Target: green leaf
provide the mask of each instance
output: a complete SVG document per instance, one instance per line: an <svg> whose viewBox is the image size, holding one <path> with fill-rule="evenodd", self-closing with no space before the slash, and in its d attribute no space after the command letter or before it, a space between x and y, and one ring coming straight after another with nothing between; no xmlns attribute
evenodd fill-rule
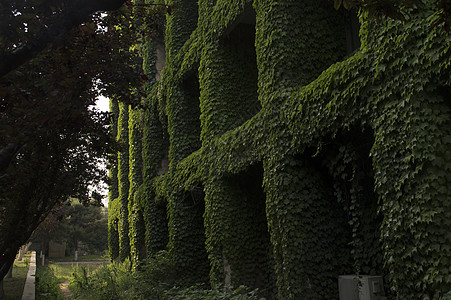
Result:
<svg viewBox="0 0 451 300"><path fill-rule="evenodd" d="M348 10L350 10L352 7L352 3L350 2L348 1L350 0L343 0L343 7Z"/></svg>

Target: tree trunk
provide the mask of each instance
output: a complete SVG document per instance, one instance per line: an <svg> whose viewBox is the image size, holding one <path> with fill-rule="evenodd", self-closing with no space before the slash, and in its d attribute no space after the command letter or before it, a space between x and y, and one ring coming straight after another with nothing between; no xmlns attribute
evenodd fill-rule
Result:
<svg viewBox="0 0 451 300"><path fill-rule="evenodd" d="M0 280L0 299L3 299L5 295L4 294L3 284L3 280Z"/></svg>
<svg viewBox="0 0 451 300"><path fill-rule="evenodd" d="M8 249L7 249L1 253L0 254L0 280L2 280L6 276L14 262L16 255L17 252L20 246L13 245ZM16 243L19 245L21 244Z"/></svg>
<svg viewBox="0 0 451 300"><path fill-rule="evenodd" d="M0 172L5 172L8 167L9 166L12 159L16 153L19 148L17 144L11 143L8 144L0 149Z"/></svg>
<svg viewBox="0 0 451 300"><path fill-rule="evenodd" d="M8 272L5 277L6 278L12 278L12 274L13 266L15 264L12 264Z"/></svg>

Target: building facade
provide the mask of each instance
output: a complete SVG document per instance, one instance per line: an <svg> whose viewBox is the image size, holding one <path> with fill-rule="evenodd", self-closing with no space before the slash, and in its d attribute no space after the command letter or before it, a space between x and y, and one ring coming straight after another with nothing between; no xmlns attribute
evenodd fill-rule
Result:
<svg viewBox="0 0 451 300"><path fill-rule="evenodd" d="M242 284L264 290L269 299L338 299L338 276L348 274L383 275L387 296L400 299L438 299L451 291L451 118L450 35L434 22L439 17L428 0L423 7L406 11L407 18L403 21L383 17L379 20L361 14L359 20L348 11L335 10L331 1L263 0L179 0L175 11L167 15L165 38L150 40L143 47L144 70L150 79L144 111L112 102L116 132L123 141L126 134L129 144L119 153L118 168L111 171L114 186L110 187L111 207L116 207L116 213L110 213L110 238L113 255L131 256L135 262L166 248L186 282L206 282L237 286Z"/></svg>

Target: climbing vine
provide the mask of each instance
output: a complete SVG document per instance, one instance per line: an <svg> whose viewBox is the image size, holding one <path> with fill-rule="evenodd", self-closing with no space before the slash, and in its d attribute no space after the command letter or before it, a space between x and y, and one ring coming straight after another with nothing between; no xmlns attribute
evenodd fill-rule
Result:
<svg viewBox="0 0 451 300"><path fill-rule="evenodd" d="M145 240L147 255L149 259L159 251L166 249L168 241L168 233L166 207L166 203L162 201L164 203L157 203L155 193L152 189L152 180L157 176L161 169L161 166L167 156L168 140L164 132L163 127L159 119L159 116L156 110L145 110L143 118L143 146L144 182L141 186L138 192L141 205L144 210L144 219L146 228L145 235Z"/></svg>
<svg viewBox="0 0 451 300"><path fill-rule="evenodd" d="M271 299L337 299L337 276L350 273L384 276L387 297L400 299L441 299L451 288L450 200L451 136L450 92L451 36L441 28L432 26L440 15L433 10L433 1L424 1L424 6L406 10L404 21L382 17L377 21L363 12L359 15L361 48L352 53L346 53L346 14L328 1L262 1L226 0L171 1L166 4L177 4L178 9L167 16L165 36L166 62L160 81L155 82L155 47L150 40L142 49L145 73L150 78L141 121L142 127L143 182L128 201L143 208L147 256L167 247L181 278L188 284L207 281L208 269L211 284L240 285L262 288L262 294ZM119 152L119 198L123 203L123 161L125 153ZM121 130L125 115L121 109L119 124L119 141L126 139ZM121 234L126 225L118 223Z"/></svg>
<svg viewBox="0 0 451 300"><path fill-rule="evenodd" d="M119 248L120 246L119 257L121 261L122 261L130 257L129 223L128 214L129 216L128 203L128 195L130 186L129 179L129 130L128 126L129 122L129 105L121 102L119 104L118 135L118 141L120 149L118 153L118 189L119 195L118 199L119 205L119 215L120 215L118 227L119 235Z"/></svg>
<svg viewBox="0 0 451 300"><path fill-rule="evenodd" d="M118 223L118 217L117 199L119 195L118 186L118 177L117 154L110 154L109 163L109 181L108 190L109 188L108 197L108 241L109 257L113 260L119 256L119 246ZM111 134L114 141L117 136L119 108L117 100L113 99L110 99L110 125Z"/></svg>
<svg viewBox="0 0 451 300"><path fill-rule="evenodd" d="M130 244L130 253L131 259L135 266L137 265L139 261L145 258L145 229L143 211L140 201L137 201L137 191L139 187L143 182L143 173L142 144L142 130L141 126L142 118L142 110L129 107L129 177L130 187L128 195L129 236Z"/></svg>

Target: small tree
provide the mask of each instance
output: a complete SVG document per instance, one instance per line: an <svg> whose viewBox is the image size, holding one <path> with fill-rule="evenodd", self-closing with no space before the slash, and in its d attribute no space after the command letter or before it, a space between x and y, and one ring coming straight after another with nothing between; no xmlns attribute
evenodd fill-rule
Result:
<svg viewBox="0 0 451 300"><path fill-rule="evenodd" d="M107 247L107 212L105 208L97 206L84 206L77 199L73 199L66 205L60 205L54 208L47 218L40 225L35 231L31 237L31 241L36 242L41 242L46 248L49 241L66 241L68 246L71 251L76 251L80 242L86 246L89 252L103 252Z"/></svg>
<svg viewBox="0 0 451 300"><path fill-rule="evenodd" d="M63 239L67 241L69 247L73 250L78 250L79 242L81 242L87 247L90 252L102 252L107 249L108 222L106 209L102 207L89 206L89 207L84 206L79 203L76 203L66 208L66 216L61 223L61 230Z"/></svg>

